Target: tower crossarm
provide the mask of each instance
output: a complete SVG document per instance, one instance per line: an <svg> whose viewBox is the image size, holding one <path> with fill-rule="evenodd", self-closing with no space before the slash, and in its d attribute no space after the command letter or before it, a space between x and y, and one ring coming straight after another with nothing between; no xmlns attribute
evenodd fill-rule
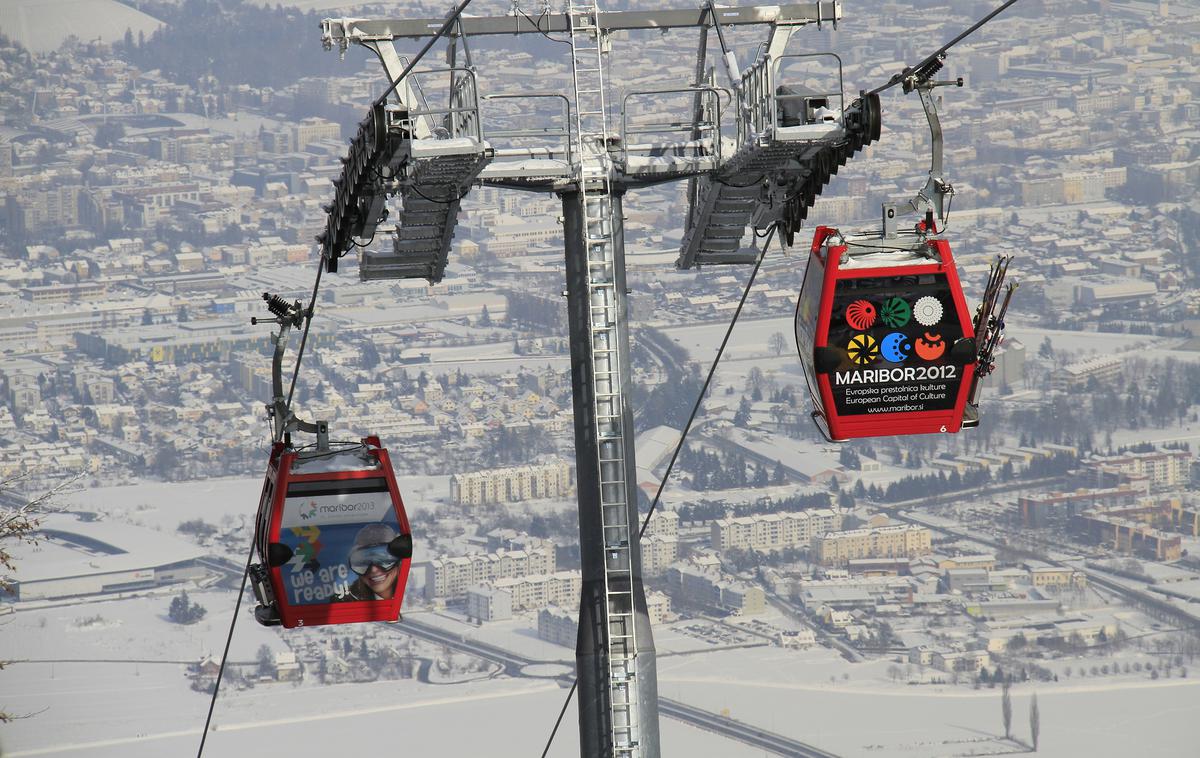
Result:
<svg viewBox="0 0 1200 758"><path fill-rule="evenodd" d="M389 40L426 38L443 23L441 19L377 19L340 18L322 20L322 38L327 47L337 46L344 51L349 44L369 40ZM841 18L841 0L821 0L805 3L718 8L722 26L762 25L803 25L828 22L836 24ZM707 27L712 23L706 8L643 11L600 11L596 23L601 32ZM456 36L569 33L571 28L568 14L559 12L531 18L520 15L463 17L449 35Z"/></svg>

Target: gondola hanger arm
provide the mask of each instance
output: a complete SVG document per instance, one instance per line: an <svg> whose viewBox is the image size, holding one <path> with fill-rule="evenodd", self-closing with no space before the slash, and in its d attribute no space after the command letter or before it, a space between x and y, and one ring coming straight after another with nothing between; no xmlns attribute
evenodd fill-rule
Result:
<svg viewBox="0 0 1200 758"><path fill-rule="evenodd" d="M328 450L328 423L324 421L308 422L298 418L291 409L289 398L284 394L282 364L292 329L300 327L309 314L298 300L291 303L276 295L264 292L263 298L272 317L268 319L251 318L251 324L272 323L279 327L279 331L271 334L274 347L272 365L272 400L267 406L268 415L272 421L274 442L279 442L293 430L316 435L318 450Z"/></svg>

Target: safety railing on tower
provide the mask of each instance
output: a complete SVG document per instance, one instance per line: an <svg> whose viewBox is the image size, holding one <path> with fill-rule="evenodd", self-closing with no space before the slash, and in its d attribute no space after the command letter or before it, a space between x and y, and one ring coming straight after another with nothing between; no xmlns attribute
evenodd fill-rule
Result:
<svg viewBox="0 0 1200 758"><path fill-rule="evenodd" d="M774 57L763 54L743 75L739 86L740 102L737 137L739 146L785 135L778 130L798 127L818 127L807 130L816 133L825 131L830 127L842 125L842 114L845 109L844 84L841 58L834 53L815 53L811 54L784 54ZM837 88L812 89L799 83L802 76L783 67L789 62L833 58L837 65ZM801 137L802 132L787 136Z"/></svg>
<svg viewBox="0 0 1200 758"><path fill-rule="evenodd" d="M620 141L615 147L624 162L625 172L630 175L690 173L711 170L720 165L722 154L722 95L728 101L731 97L728 90L709 86L639 90L626 93L622 101ZM697 97L700 101L699 116L696 120L673 118L676 114L692 112L692 103Z"/></svg>
<svg viewBox="0 0 1200 758"><path fill-rule="evenodd" d="M570 124L572 119L570 100L566 95L558 92L529 91L483 95L486 124L485 137L495 150L494 161L479 175L482 180L498 183L530 184L570 180L572 163L575 158Z"/></svg>
<svg viewBox="0 0 1200 758"><path fill-rule="evenodd" d="M445 95L445 102L431 105L423 90L418 87L421 102L415 107L410 107L398 120L398 125L411 133L416 134L416 122L424 118L430 119L432 133L430 138L438 140L467 138L481 143L483 139L480 115L480 100L474 71L463 66L416 70L410 76L416 77L437 74L451 74L455 76L455 86L447 90L441 90Z"/></svg>

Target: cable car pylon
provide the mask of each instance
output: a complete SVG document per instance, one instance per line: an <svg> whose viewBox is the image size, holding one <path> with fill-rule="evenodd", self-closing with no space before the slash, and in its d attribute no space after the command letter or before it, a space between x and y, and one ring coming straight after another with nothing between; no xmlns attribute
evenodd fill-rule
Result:
<svg viewBox="0 0 1200 758"><path fill-rule="evenodd" d="M625 395L630 382L622 230L618 221L620 200L613 192L603 55L604 35L598 24L599 10L595 1L572 0L568 8L575 107L574 122L577 192L563 194L564 215L572 220L567 231L567 256L585 261L584 286L567 281L573 343L588 344L588 354L575 394L590 398L592 444L577 447L578 466L594 469L599 500L587 509L599 513L600 529L581 527L581 552L586 558L579 624L581 630L598 630L600 639L576 650L580 680L596 679L579 688L582 697L598 696L597 712L607 712L607 735L593 733L597 725L581 722L581 739L592 744L608 744L614 756L657 755L658 749L655 654L641 578L638 544L632 412ZM569 300L586 297L586 318L577 319ZM577 334L579 326L586 326L586 334ZM598 646L607 654L596 656Z"/></svg>
<svg viewBox="0 0 1200 758"><path fill-rule="evenodd" d="M569 0L564 11L531 17L515 5L512 15L453 19L325 19L323 42L344 52L351 43L370 48L383 63L393 96L376 104L352 145L321 242L323 256L332 263L357 246L360 278L441 278L456 220L456 204L471 184L558 194L562 203L583 587L576 655L581 755L587 758L659 758L661 751L658 723L656 657L642 581L632 410L622 200L627 189L689 179L695 188L689 227L706 230L683 248L678 266L762 261L758 252L740 249L747 228L762 236L771 228L789 240L822 188L850 156L879 136L878 99L861 98L845 106L841 88L807 98L789 87L781 67L793 31L810 24L837 23L841 16L840 0L822 0L784 5L603 12L595 0ZM481 97L474 83L487 75L456 60L458 45L449 45L446 69L401 70L395 40L425 38L438 25L454 41L474 36L520 34L567 35L573 80L566 141L529 147L501 142L563 129L487 130L489 97L523 97L510 91ZM767 25L771 37L743 74L728 49L723 51L731 86L717 87L711 74L673 89L626 93L619 109L608 95L605 75L614 30L700 29L699 74L704 72L705 39L719 18L722 27ZM689 97L695 108L666 137L630 118L631 102L667 93ZM391 250L381 254L356 241L382 229L379 197L398 197L401 207ZM451 76L450 105L440 110L413 92L417 75ZM731 107L736 136L722 136L723 106ZM430 200L452 204L446 214L427 213ZM436 250L412 240L437 238ZM437 229L413 229L432 222Z"/></svg>

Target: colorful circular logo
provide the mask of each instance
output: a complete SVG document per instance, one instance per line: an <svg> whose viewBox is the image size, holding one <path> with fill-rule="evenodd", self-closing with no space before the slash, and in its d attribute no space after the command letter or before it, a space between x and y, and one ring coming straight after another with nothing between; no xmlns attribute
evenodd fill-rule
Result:
<svg viewBox="0 0 1200 758"><path fill-rule="evenodd" d="M899 297L892 297L883 304L880 314L880 317L884 324L892 328L901 328L909 323L912 313L911 309L907 301Z"/></svg>
<svg viewBox="0 0 1200 758"><path fill-rule="evenodd" d="M900 332L891 332L880 341L880 352L884 360L893 363L902 363L908 358L912 350L912 345L907 334Z"/></svg>
<svg viewBox="0 0 1200 758"><path fill-rule="evenodd" d="M917 300L913 310L913 314L917 322L924 326L933 326L941 321L943 314L943 308L941 303L937 298L930 296L924 296Z"/></svg>
<svg viewBox="0 0 1200 758"><path fill-rule="evenodd" d="M872 326L875 322L877 317L877 312L875 306L867 300L856 300L847 307L845 316L848 324L855 330L865 330Z"/></svg>
<svg viewBox="0 0 1200 758"><path fill-rule="evenodd" d="M914 349L918 356L923 360L932 361L938 359L945 353L946 345L945 341L940 334L933 334L926 332L923 336L918 338L915 343Z"/></svg>
<svg viewBox="0 0 1200 758"><path fill-rule="evenodd" d="M851 361L860 365L865 365L875 361L879 354L879 347L877 341L868 334L858 334L851 338L847 347L847 352Z"/></svg>

